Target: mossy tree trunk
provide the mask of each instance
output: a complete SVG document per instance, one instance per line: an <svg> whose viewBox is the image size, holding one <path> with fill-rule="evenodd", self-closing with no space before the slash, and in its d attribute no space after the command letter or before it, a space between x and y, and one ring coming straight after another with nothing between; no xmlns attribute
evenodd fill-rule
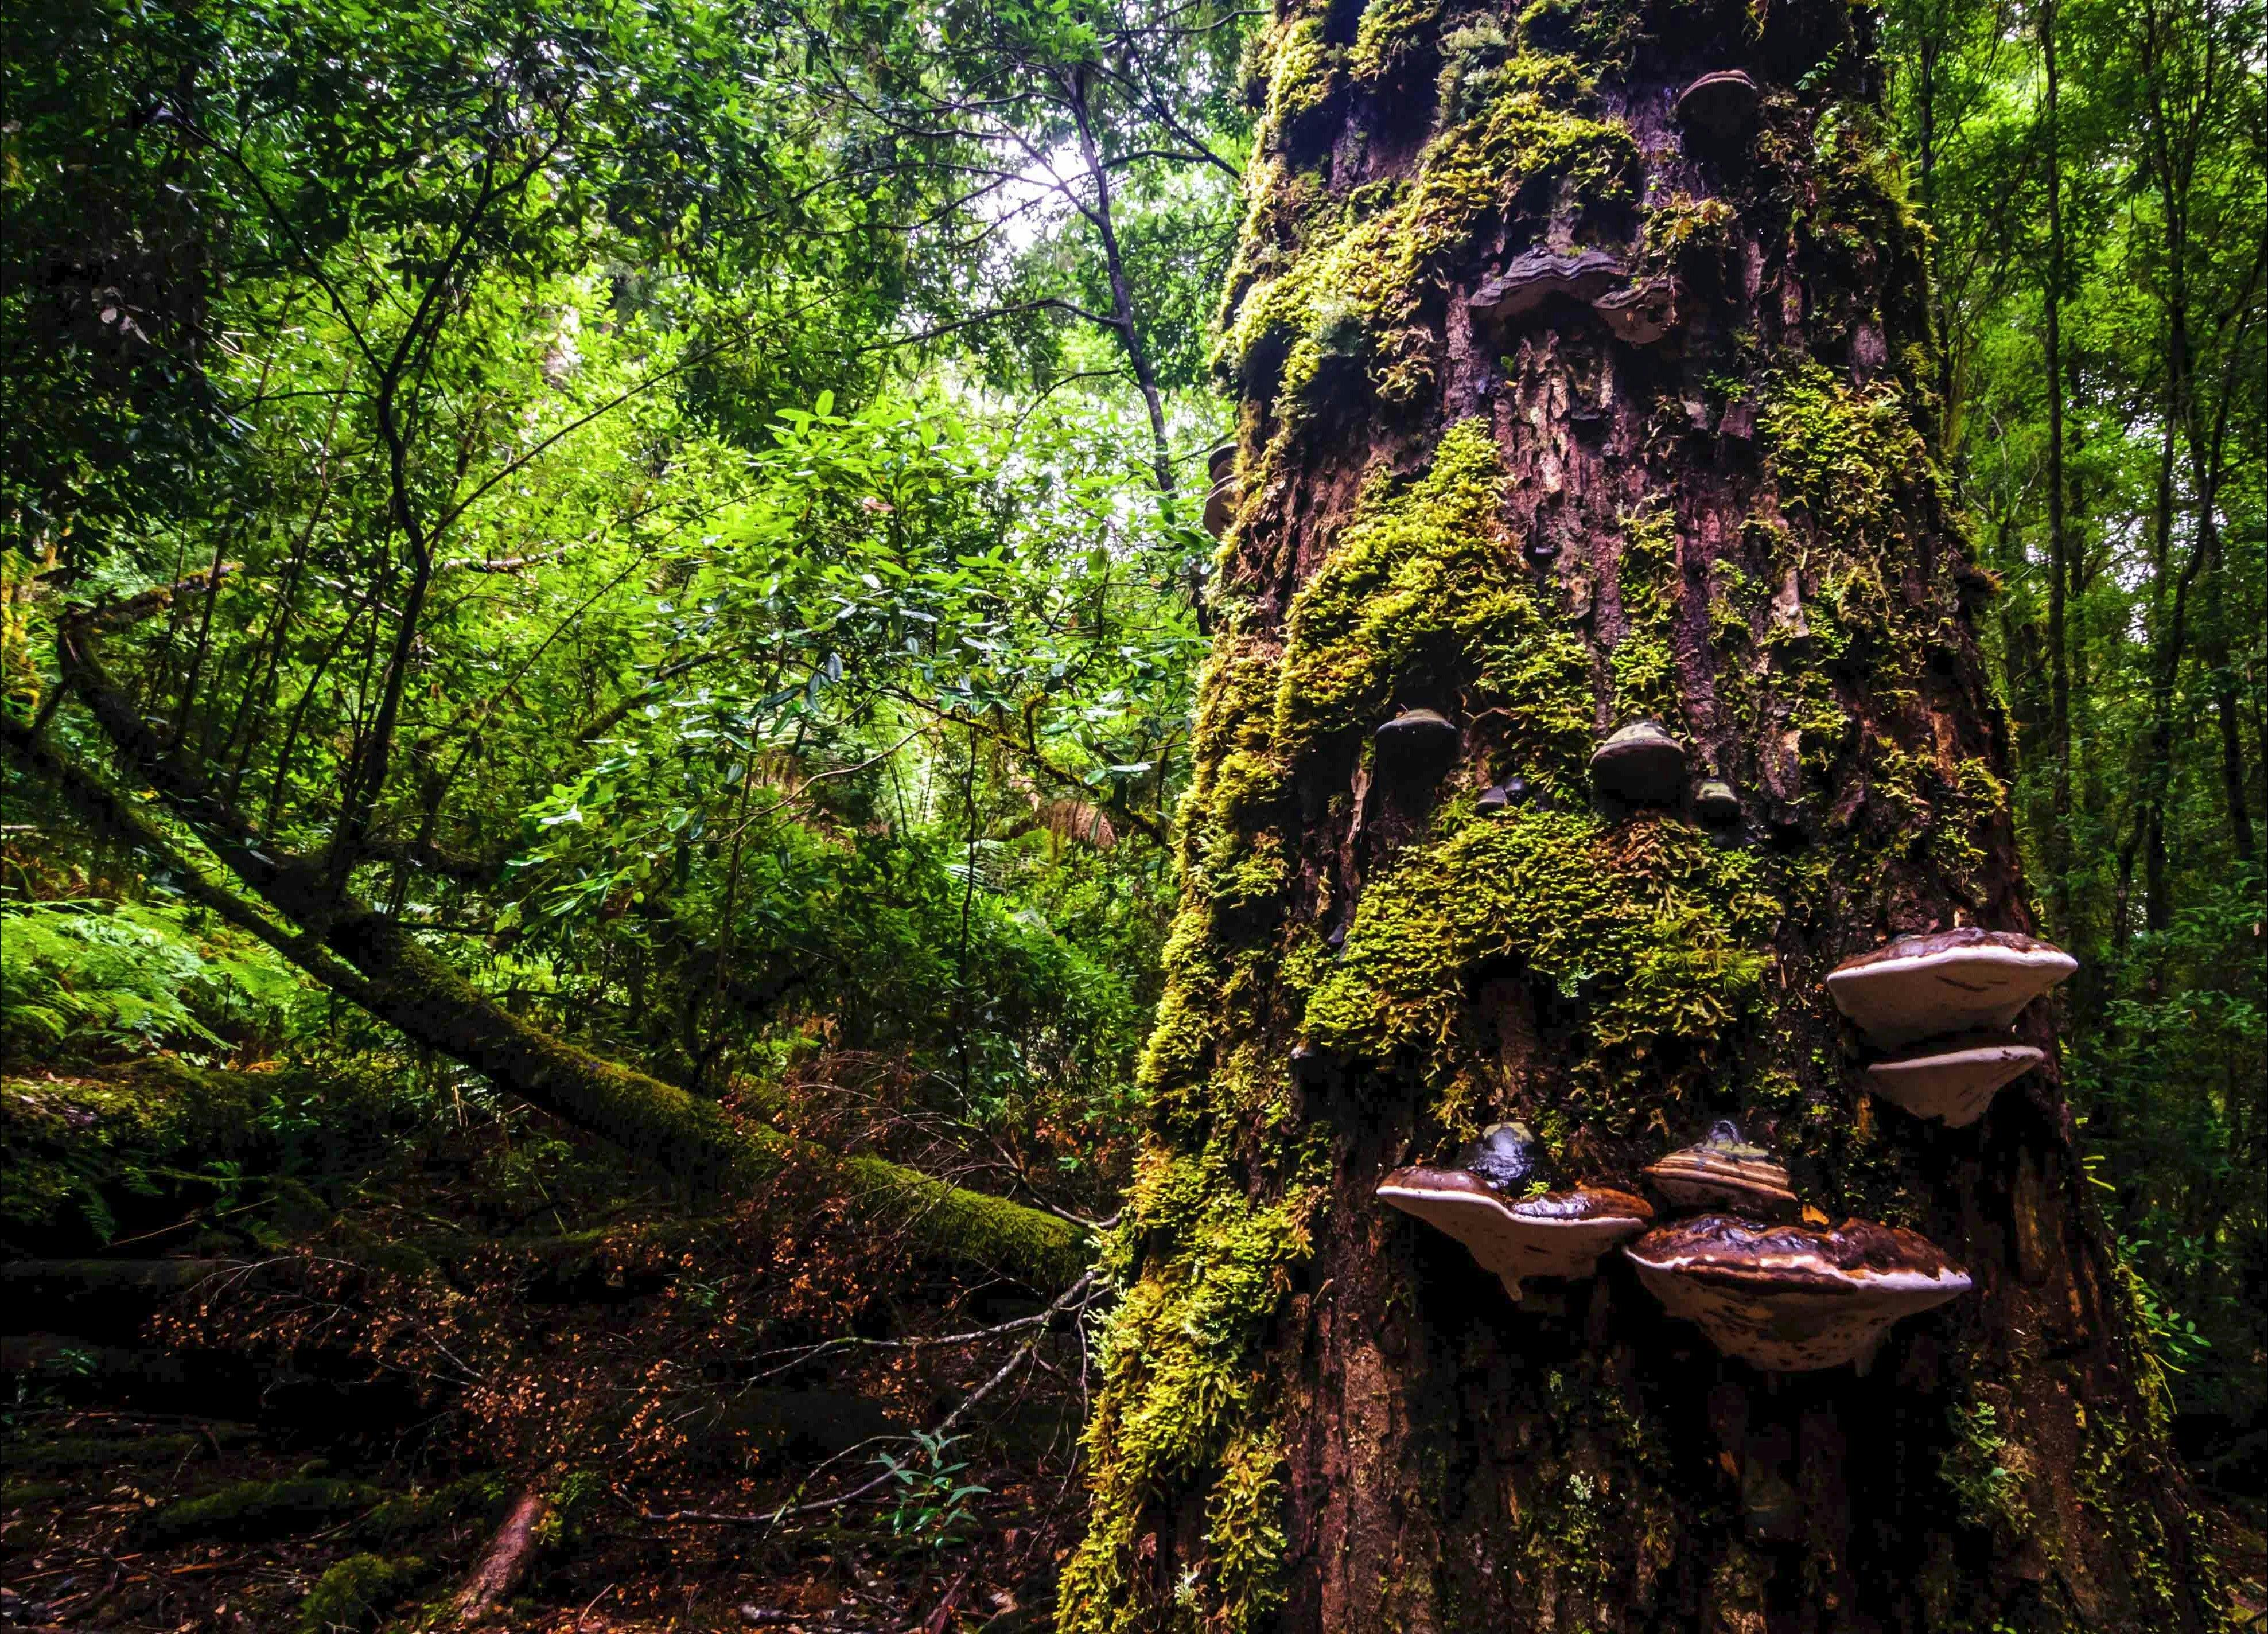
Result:
<svg viewBox="0 0 2268 1634"><path fill-rule="evenodd" d="M1062 1589L1065 1630L2193 1628L2217 1619L2130 1292L2106 1247L2052 1075L2022 1079L1968 1130L1921 1123L1859 1090L1855 1041L1821 986L1834 964L1896 933L1962 924L2029 930L2006 799L2007 746L1963 600L1982 593L1927 443L1935 375L1919 227L1879 131L1865 13L1830 0L1750 9L1547 0L1513 12L1379 0L1281 12L1262 50L1269 111L1221 349L1242 395L1241 485L1183 830L1187 890L1146 1077L1154 1123L1112 1255L1124 1288L1094 1425L1092 1527ZM1644 1166L1729 1115L1781 1152L1810 1208L1917 1228L1970 1270L1974 1293L1896 1330L1871 1368L1765 1378L1665 1316L1619 1260L1514 1306L1454 1242L1373 1200L1384 1170L1446 1158L1489 1121L1518 1116L1540 1132L1567 1177L1637 1189ZM1691 807L1608 809L1590 791L1586 760L1604 733L1644 716L1661 719L1742 803L1734 830L1705 829ZM1458 763L1437 784L1381 774L1370 736L1398 708L1440 709L1462 728ZM1753 125L1713 140L1674 111L1697 77L1736 68L1762 92ZM1516 775L1528 797L1491 817L1476 795ZM2051 1044L2053 1012L2036 1005L2023 1031Z"/></svg>

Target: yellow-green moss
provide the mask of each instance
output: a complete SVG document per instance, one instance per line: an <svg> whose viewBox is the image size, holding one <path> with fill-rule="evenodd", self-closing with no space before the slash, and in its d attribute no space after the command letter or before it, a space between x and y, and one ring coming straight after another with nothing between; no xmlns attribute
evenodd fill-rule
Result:
<svg viewBox="0 0 2268 1634"><path fill-rule="evenodd" d="M1300 240L1293 258L1268 269L1276 275L1262 281L1250 266L1232 278L1233 309L1218 357L1254 390L1273 377L1280 410L1290 419L1336 361L1359 366L1374 391L1387 401L1412 401L1433 377L1431 334L1413 321L1453 262L1486 223L1521 210L1546 210L1554 188L1565 188L1579 217L1585 209L1629 199L1637 150L1625 127L1573 111L1589 83L1567 58L1523 55L1494 70L1499 91L1470 117L1444 129L1429 146L1411 185L1373 198L1375 213L1331 217L1313 225L1279 222L1278 234ZM1314 83L1305 48L1296 48L1305 85ZM1255 216L1269 207L1256 196Z"/></svg>
<svg viewBox="0 0 2268 1634"><path fill-rule="evenodd" d="M1278 26L1270 49L1270 70L1267 116L1282 143L1301 147L1326 132L1323 129L1346 90L1345 50L1329 43L1322 18L1300 15Z"/></svg>
<svg viewBox="0 0 2268 1634"><path fill-rule="evenodd" d="M386 1611L434 1576L434 1569L423 1559L413 1557L391 1559L373 1554L356 1554L338 1562L327 1571L303 1601L298 1614L298 1634L359 1634L376 1627Z"/></svg>
<svg viewBox="0 0 2268 1634"><path fill-rule="evenodd" d="M1431 44L1442 9L1442 0L1374 0L1364 8L1348 63L1351 74L1359 84L1373 85L1431 55Z"/></svg>
<svg viewBox="0 0 2268 1634"><path fill-rule="evenodd" d="M1440 438L1431 470L1410 484L1375 482L1329 558L1293 600L1274 719L1276 752L1287 762L1343 735L1370 729L1389 710L1399 688L1416 677L1458 690L1475 718L1485 713L1513 765L1552 784L1579 771L1592 732L1591 669L1587 648L1552 618L1516 573L1516 554L1500 520L1504 469L1489 425L1476 419L1453 427Z"/></svg>
<svg viewBox="0 0 2268 1634"><path fill-rule="evenodd" d="M202 1497L180 1500L146 1513L136 1524L142 1540L157 1545L203 1537L264 1538L313 1529L340 1517L369 1510L384 1496L379 1489L358 1483L333 1479L296 1478L239 1483Z"/></svg>
<svg viewBox="0 0 2268 1634"><path fill-rule="evenodd" d="M1107 1262L1130 1284L1108 1328L1100 1358L1105 1388L1086 1436L1094 1497L1088 1534L1066 1568L1059 1594L1063 1634L1106 1634L1118 1626L1146 1504L1193 1484L1204 1491L1208 1535L1176 1597L1192 1629L1250 1630L1280 1599L1282 1450L1271 1429L1268 1382L1258 1351L1263 1333L1291 1289L1290 1270L1309 1253L1307 1219L1322 1192L1314 1183L1294 1185L1274 1204L1251 1203L1224 1152L1180 1158L1154 1145L1144 1153ZM1138 1253L1146 1273L1133 1280Z"/></svg>
<svg viewBox="0 0 2268 1634"><path fill-rule="evenodd" d="M1513 968L1583 1000L1587 1059L1567 1064L1577 1086L1624 1083L1668 1041L1703 1047L1717 1041L1754 1001L1769 960L1760 953L1782 912L1751 854L1719 848L1687 824L1655 817L1610 826L1588 814L1532 811L1514 818L1476 821L1437 843L1410 849L1365 893L1342 958L1307 1002L1308 1036L1350 1057L1383 1062L1408 1051L1438 1064L1454 1060L1470 980L1490 968Z"/></svg>

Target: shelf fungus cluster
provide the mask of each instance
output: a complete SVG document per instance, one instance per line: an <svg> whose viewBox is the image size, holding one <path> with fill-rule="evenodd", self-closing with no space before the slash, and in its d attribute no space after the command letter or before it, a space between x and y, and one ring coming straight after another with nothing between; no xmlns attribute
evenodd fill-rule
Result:
<svg viewBox="0 0 2268 1634"><path fill-rule="evenodd" d="M1718 1122L1704 1140L1663 1158L1646 1170L1646 1181L1677 1219L1654 1227L1655 1208L1643 1198L1599 1184L1553 1189L1547 1155L1524 1124L1497 1123L1462 1152L1454 1167L1407 1167L1386 1174L1376 1189L1380 1200L1456 1239L1519 1301L1528 1277L1588 1277L1607 1251L1621 1246L1644 1284L1672 1315L1695 1322L1720 1351L1771 1372L1806 1371L1867 1361L1891 1324L1966 1292L1971 1280L1926 1239L1906 1229L1852 1218L1836 1227L1782 1222L1798 1203L1786 1168L1729 1122Z"/></svg>
<svg viewBox="0 0 2268 1634"><path fill-rule="evenodd" d="M1462 739L1459 727L1440 711L1428 708L1416 708L1402 711L1378 727L1374 733L1374 762L1379 776L1387 782L1411 784L1438 780L1454 762Z"/></svg>
<svg viewBox="0 0 2268 1634"><path fill-rule="evenodd" d="M1625 1249L1641 1280L1670 1314L1697 1323L1719 1351L1770 1372L1807 1371L1867 1361L1892 1323L1967 1292L1970 1278L1926 1239L1904 1229L1853 1218L1834 1226L1776 1223L1796 1210L1797 1199L1786 1169L1729 1122L1719 1122L1703 1141L1664 1158L1646 1170L1649 1182L1675 1212L1707 1211L1652 1230Z"/></svg>
<svg viewBox="0 0 2268 1634"><path fill-rule="evenodd" d="M1600 795L1627 806L1671 805L1677 801L1687 787L1688 757L1685 746L1658 722L1646 718L1622 726L1597 747L1588 763L1593 786ZM1739 796L1731 784L1719 777L1706 777L1693 789L1691 800L1694 814L1709 828L1723 830L1736 827L1742 814Z"/></svg>
<svg viewBox="0 0 2268 1634"><path fill-rule="evenodd" d="M1462 1154L1458 1167L1408 1167L1387 1174L1376 1190L1380 1199L1458 1240L1484 1270L1498 1277L1511 1299L1519 1301L1528 1277L1574 1278L1591 1276L1601 1255L1641 1233L1652 1220L1653 1210L1642 1198L1612 1189L1587 1186L1550 1190L1544 1156L1523 1125L1496 1124Z"/></svg>
<svg viewBox="0 0 2268 1634"><path fill-rule="evenodd" d="M1560 250L1541 247L1523 253L1476 290L1467 303L1475 322L1485 329L1503 329L1559 300L1590 307L1616 337L1632 345L1648 346L1665 337L1680 321L1678 287L1673 279L1633 282L1627 268L1617 257L1598 249Z"/></svg>
<svg viewBox="0 0 2268 1634"><path fill-rule="evenodd" d="M2008 1031L2023 1008L2075 971L2076 961L2051 944L2024 935L1966 928L1896 938L1880 949L1845 961L1828 975L1826 987L1839 1009L1882 1056L1865 1070L1869 1091L1915 1115L1960 1128L1977 1121L1999 1089L2044 1061L2043 1051L2019 1041Z"/></svg>

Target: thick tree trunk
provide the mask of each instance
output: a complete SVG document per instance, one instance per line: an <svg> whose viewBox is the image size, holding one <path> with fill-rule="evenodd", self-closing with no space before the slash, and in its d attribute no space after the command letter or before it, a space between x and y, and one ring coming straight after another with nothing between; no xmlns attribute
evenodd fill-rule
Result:
<svg viewBox="0 0 2268 1634"><path fill-rule="evenodd" d="M1573 4L1480 14L1373 4L1282 13L1267 48L1274 81L1223 350L1243 394L1241 484L1185 824L1186 894L1145 1075L1154 1124L1109 1263L1124 1285L1094 1424L1092 1527L1064 1579L1064 1630L1772 1630L2202 1627L2217 1618L2127 1288L2105 1250L2056 1083L2035 1073L1962 1130L1919 1122L1859 1089L1855 1038L1822 990L1830 968L1897 933L1964 924L2029 930L2006 798L2007 746L1961 595L1977 584L1924 437L1934 375L1919 229L1876 132L1862 12L1818 0L1753 11ZM1764 1375L1666 1315L1615 1255L1587 1281L1537 1284L1518 1306L1454 1242L1376 1201L1386 1170L1445 1159L1490 1121L1525 1120L1569 1179L1638 1190L1644 1167L1730 1115L1784 1155L1805 1206L1918 1230L1970 1270L1973 1293L1894 1329L1871 1369ZM1587 757L1608 732L1650 716L1688 745L1690 784L1668 807L1611 806L1590 790ZM1425 707L1460 725L1456 761L1439 781L1376 756L1371 733L1397 710ZM1690 792L1710 777L1738 791L1738 823L1704 827ZM1749 128L1735 81L1675 110L1697 77L1739 68L1763 92ZM1512 777L1523 782L1493 815L1476 797ZM2022 1031L2051 1046L2053 1013L2035 1005Z"/></svg>

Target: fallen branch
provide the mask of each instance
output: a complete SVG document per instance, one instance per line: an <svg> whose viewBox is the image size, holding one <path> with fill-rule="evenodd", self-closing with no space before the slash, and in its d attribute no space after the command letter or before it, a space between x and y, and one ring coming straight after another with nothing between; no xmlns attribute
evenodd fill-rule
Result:
<svg viewBox="0 0 2268 1634"><path fill-rule="evenodd" d="M96 606L65 616L62 622L71 628L83 630L111 629L127 626L167 608L179 595L208 592L242 570L241 562L225 562L209 570L202 570L168 585L154 586L116 602Z"/></svg>
<svg viewBox="0 0 2268 1634"><path fill-rule="evenodd" d="M482 1619L512 1593L524 1575L537 1549L539 1529L550 1513L548 1500L540 1490L531 1488L519 1496L458 1594L454 1610L460 1624L472 1624Z"/></svg>
<svg viewBox="0 0 2268 1634"><path fill-rule="evenodd" d="M640 1518L651 1522L684 1521L713 1524L772 1526L787 1518L836 1511L889 1483L895 1477L891 1469L835 1497L806 1504L784 1505L769 1512L754 1514L699 1511L638 1511ZM941 1439L973 1410L989 1397L1035 1352L1041 1335L1035 1332L988 1379L941 1419L930 1435ZM1091 1268L1079 1276L1039 1317L1021 1320L1037 1325L1079 1303L1083 1311L1086 1296L1097 1281L1097 1272Z"/></svg>

